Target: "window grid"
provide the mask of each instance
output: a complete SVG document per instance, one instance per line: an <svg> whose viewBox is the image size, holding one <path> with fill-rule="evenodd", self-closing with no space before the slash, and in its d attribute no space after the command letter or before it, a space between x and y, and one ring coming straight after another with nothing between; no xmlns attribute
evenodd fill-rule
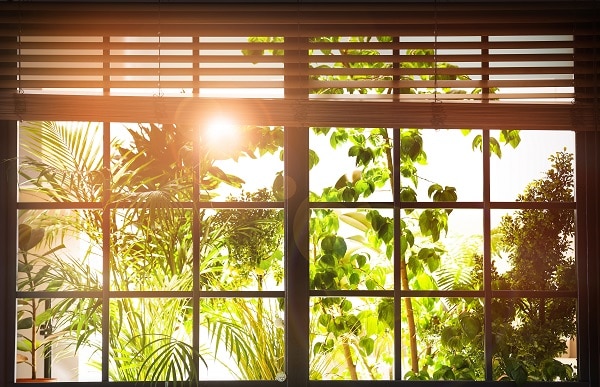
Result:
<svg viewBox="0 0 600 387"><path fill-rule="evenodd" d="M107 209L103 213L104 274L104 284L102 292L103 308L103 331L108 332L109 303L111 299L123 297L192 297L195 306L194 319L197 323L199 314L198 303L204 297L250 297L254 296L281 297L284 292L200 292L198 270L194 270L194 286L192 291L170 292L111 291L110 286L110 232L108 216L111 208L120 208L107 200L110 196L110 184L105 180L105 194L102 203L63 203L54 205L50 203L18 203L18 209L55 208ZM484 260L487 267L491 267L490 244L490 210L497 208L575 208L575 203L495 203L490 200L490 187L489 158L483 157L484 169L484 200L480 202L459 202L455 203L435 202L402 202L398 194L394 194L394 202L334 203L310 202L308 209L329 208L369 208L394 209L394 222L398 225L400 210L408 208L466 208L483 209L484 227ZM403 309L402 298L441 297L483 297L487 306L494 297L558 296L575 297L577 292L562 293L558 292L536 292L520 291L516 292L494 291L491 287L491 278L488 270L484 270L484 291L425 291L403 290L396 283L395 290L381 291L342 291L296 290L298 294L303 293L307 302L310 297L331 296L394 297L398 317ZM296 192L305 192L304 196L298 195L297 204L290 198L284 203L244 203L250 207L266 206L278 208L282 206L290 211L304 211L308 188L307 171L299 160L306 158L305 151L308 147L299 147L298 142L306 140L309 128L291 128L286 131L288 143L286 150L289 154L284 167L296 184ZM211 208L240 208L232 203L200 202L199 169L195 168L194 201L183 205L190 209ZM493 338L491 328L491 309L486 306L484 310L486 331L485 337L486 347L485 365L487 381L491 381L492 369L492 353L490 349ZM305 271L304 265L296 266L293 261L307 253L290 244L288 235L288 251L293 250L287 259L294 273ZM105 168L110 168L110 121L104 124L104 157ZM292 370L289 376L299 381L305 378L298 371L299 360L289 352L288 370ZM42 292L17 293L18 297L30 296L51 298L60 297L62 293ZM292 319L289 314L287 320L293 328L304 332L308 331L307 321ZM200 221L197 211L193 211L193 232L195 242L200 232ZM393 132L394 152L400 160L399 138L400 130L396 128ZM108 364L108 335L103 335L103 364ZM489 153L489 130L483 130L483 154ZM72 297L98 297L98 292L68 293ZM297 294L287 288L287 302L298 304ZM194 266L199 267L200 254L196 241L194 245ZM396 360L396 380L401 380L401 355ZM291 213L287 213L288 230L298 231L298 225L290 221ZM194 327L194 347L199 349L198 322ZM288 287L308 287L306 280L291 284L287 275ZM401 348L401 334L396 334L395 341L398 355ZM400 278L402 265L396 263L394 278ZM103 380L108 381L108 367L102 368ZM397 163L392 175L401 176ZM395 231L396 243L400 237L400 226ZM198 157L199 144L196 139L194 146ZM308 368L306 356L301 361ZM402 329L398 318L397 332ZM400 182L394 182L397 192ZM296 355L304 351L293 351Z"/></svg>

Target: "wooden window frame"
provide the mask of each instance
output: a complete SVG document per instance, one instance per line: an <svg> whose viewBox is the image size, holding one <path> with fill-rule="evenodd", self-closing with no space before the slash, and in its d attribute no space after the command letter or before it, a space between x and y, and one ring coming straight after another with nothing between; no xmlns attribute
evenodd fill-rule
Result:
<svg viewBox="0 0 600 387"><path fill-rule="evenodd" d="M522 126L529 129L543 129L537 122L543 117L551 116L554 126L545 129L576 130L576 188L578 287L579 382L560 383L569 386L593 386L600 383L600 339L597 328L600 324L599 254L599 209L600 141L598 88L598 29L587 31L587 42L573 49L592 58L588 61L575 61L575 98L573 104L551 106L544 104L525 105L508 103L501 105L482 103L477 105L404 102L400 106L377 104L372 116L367 117L354 114L364 102L311 101L307 98L308 78L293 58L304 55L302 48L307 42L304 36L294 36L288 39L290 46L285 55L290 57L283 68L285 97L280 100L226 100L227 108L238 111L248 123L285 125L285 171L289 184L294 184L294 193L281 204L286 212L284 224L287 237L285 247L287 273L307 273L299 281L286 280L285 293L287 308L295 311L294 318L286 318L286 332L288 375L287 386L333 386L336 382L308 380L309 349L307 339L309 324L308 312L309 298L323 293L308 289L308 263L304 258L308 253L308 221L310 208L320 208L321 203L308 203L308 126L369 126L398 127L397 116L409 111L418 117L414 122L402 122L405 126L428 127L471 127L484 129L484 136L489 135L488 128ZM0 155L3 187L0 193L0 255L4 257L7 270L0 270L0 309L7 317L0 322L0 381L12 386L14 367L14 324L16 228L16 215L18 207L15 165L6 161L17 158L17 120L92 120L92 114L81 112L81 106L94 106L106 109L112 113L101 121L107 124L135 109L151 116L156 113L156 97L77 96L53 95L52 102L79 107L70 111L52 112L47 106L49 96L15 93L13 79L8 71L1 76L0 101L5 108L0 107ZM573 11L575 19L582 18L584 22L552 29L552 17L557 18L566 3L552 2L557 8L547 13L551 21L540 22L535 29L520 17L518 26L525 31L551 31L569 34L575 29L590 29L590 21L598 20L598 6L590 2L577 2L581 13ZM167 114L168 120L175 121L177 117L169 116L185 102L189 111L210 111L223 106L223 101L209 99L188 101L167 97L159 100L161 114ZM473 3L441 4L424 2L431 9L436 7L452 16L446 26L450 31L463 32L458 25L467 21L458 13L473 8ZM322 6L308 5L304 17L313 17L313 23L334 16L340 4L331 3ZM280 25L299 21L299 4L282 4L283 19L269 26L273 33L286 30ZM346 22L363 22L365 33L388 32L388 24L370 25L357 13L349 12ZM506 203L494 204L489 199L489 172L483 174L487 187L483 201L474 207L484 209L484 222L489 223L489 211L495 205L503 209ZM518 11L536 2L526 4L499 2L489 6L500 14ZM376 382L380 386L411 385L416 382L397 380ZM237 382L243 386L281 385L277 382L262 381ZM103 371L103 382L85 384L119 386L132 384L117 382L108 383L108 371ZM19 12L29 5L2 2L0 6ZM251 5L245 3L231 19L241 21ZM389 208L394 209L396 219L405 204L396 197ZM373 16L384 17L389 3L379 3ZM506 27L508 21L497 15L498 23L489 29L497 32ZM493 295L488 279L482 296L489 301ZM159 4L165 10L169 5L156 3L141 5L153 13ZM486 371L490 374L491 354L486 350ZM424 3L411 3L416 16ZM491 332L486 329L486 348L491 346ZM432 381L428 385L455 385L450 382ZM314 27L318 33L331 31L330 27ZM208 385L231 385L231 382L204 382ZM496 385L491 379L472 385ZM136 116L125 116L123 121L136 122ZM205 3L206 7L219 11L219 5ZM591 64L594 71L576 71ZM198 119L190 112L183 121ZM5 48L0 54L10 55L13 51ZM12 64L4 62L1 68L10 69ZM111 297L106 292L103 296L105 304ZM401 292L396 291L391 294L399 300ZM489 244L489 226L484 232ZM583 11L589 11L592 17L582 16ZM141 6L129 4L131 11ZM106 350L102 362L108 364ZM441 123L435 117L443 117L447 120ZM91 9L105 6L95 3ZM178 32L180 27L175 24L171 27ZM56 5L48 2L41 8ZM455 208L470 206L458 203ZM345 208L349 205L340 203L338 207ZM397 7L409 5L395 2ZM431 207L431 203L415 204ZM16 41L3 37L11 44ZM542 382L531 385L550 385ZM271 114L256 113L267 110ZM343 385L353 385L349 380Z"/></svg>

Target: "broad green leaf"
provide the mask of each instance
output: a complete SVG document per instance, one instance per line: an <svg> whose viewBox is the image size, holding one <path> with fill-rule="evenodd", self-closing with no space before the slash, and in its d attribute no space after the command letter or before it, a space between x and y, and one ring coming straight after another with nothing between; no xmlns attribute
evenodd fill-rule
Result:
<svg viewBox="0 0 600 387"><path fill-rule="evenodd" d="M319 260L318 261L319 265L323 266L324 267L335 267L336 265L336 260L334 256L330 254L326 254L322 256L321 256Z"/></svg>
<svg viewBox="0 0 600 387"><path fill-rule="evenodd" d="M363 268L367 261L367 257L365 255L361 254L357 254L356 253L355 258L358 268Z"/></svg>
<svg viewBox="0 0 600 387"><path fill-rule="evenodd" d="M346 299L344 299L340 305L340 307L343 312L347 312L351 310L352 308L352 302Z"/></svg>
<svg viewBox="0 0 600 387"><path fill-rule="evenodd" d="M309 150L309 170L319 163L320 159L318 155L314 150L310 149Z"/></svg>
<svg viewBox="0 0 600 387"><path fill-rule="evenodd" d="M475 339L479 334L482 330L481 323L477 318L468 315L460 318L460 324L462 329L467 337L471 340Z"/></svg>
<svg viewBox="0 0 600 387"><path fill-rule="evenodd" d="M394 329L395 323L394 304L393 299L385 298L377 306L377 314L378 320L384 322L390 329Z"/></svg>
<svg viewBox="0 0 600 387"><path fill-rule="evenodd" d="M17 339L17 350L27 352L31 352L33 347L32 344L31 340L24 336L20 335Z"/></svg>
<svg viewBox="0 0 600 387"><path fill-rule="evenodd" d="M325 327L327 327L329 324L331 320L331 315L324 313L320 315L318 319L319 324Z"/></svg>
<svg viewBox="0 0 600 387"><path fill-rule="evenodd" d="M19 321L17 323L17 329L19 330L24 329L28 329L32 328L33 324L33 318L31 317L25 317L27 318L19 319Z"/></svg>
<svg viewBox="0 0 600 387"><path fill-rule="evenodd" d="M502 156L502 151L499 143L494 137L490 137L490 153L496 154L495 155L499 158L503 157Z"/></svg>
<svg viewBox="0 0 600 387"><path fill-rule="evenodd" d="M369 337L362 337L359 342L359 346L364 350L367 356L368 356L372 354L374 349L375 343L373 339Z"/></svg>
<svg viewBox="0 0 600 387"><path fill-rule="evenodd" d="M23 251L27 251L31 249L41 242L43 238L45 233L45 229L41 228L33 228L26 224L18 224L18 245L19 249Z"/></svg>
<svg viewBox="0 0 600 387"><path fill-rule="evenodd" d="M442 186L436 183L431 185L430 186L428 189L428 197L430 197L431 198L434 192L438 191L442 191L443 190Z"/></svg>
<svg viewBox="0 0 600 387"><path fill-rule="evenodd" d="M443 345L452 349L456 350L462 348L460 332L454 327L445 327L442 331L440 336L440 340Z"/></svg>
<svg viewBox="0 0 600 387"><path fill-rule="evenodd" d="M339 215L339 219L345 223L350 225L355 228L363 232L365 232L369 229L371 225L366 216L364 212L350 212L348 213L343 213Z"/></svg>
<svg viewBox="0 0 600 387"><path fill-rule="evenodd" d="M400 194L400 198L402 202L416 202L417 200L417 195L413 188L407 187L401 187Z"/></svg>
<svg viewBox="0 0 600 387"><path fill-rule="evenodd" d="M448 366L444 365L443 365L433 373L433 379L436 380L454 380L457 378L456 377L452 368Z"/></svg>

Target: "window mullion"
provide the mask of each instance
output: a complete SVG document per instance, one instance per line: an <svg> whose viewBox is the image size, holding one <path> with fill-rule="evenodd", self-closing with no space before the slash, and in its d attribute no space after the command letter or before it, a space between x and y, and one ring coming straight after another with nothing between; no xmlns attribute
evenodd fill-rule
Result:
<svg viewBox="0 0 600 387"><path fill-rule="evenodd" d="M309 210L308 203L309 183L308 179L309 153L308 127L284 127L284 151L285 201L284 205L285 265L286 304L285 335L286 372L288 385L295 386L307 385L309 377L309 293ZM285 98L292 102L308 98L308 89L297 85L307 85L308 78L302 75L302 66L307 66L306 57L308 52L299 50L285 50L284 56L297 59L296 63L285 60L284 74ZM286 42L307 43L308 39L297 37L285 38Z"/></svg>
<svg viewBox="0 0 600 387"><path fill-rule="evenodd" d="M201 289L200 266L200 247L201 233L200 208L199 204L201 191L200 183L202 179L199 163L193 169L193 181L192 206L193 210L192 217L192 269L193 267L192 313L193 317L192 340L194 367L196 367L196 375L199 375L200 349L200 323L201 319L200 312L200 297ZM193 156L194 160L200 160L200 135L195 135L193 142Z"/></svg>
<svg viewBox="0 0 600 387"><path fill-rule="evenodd" d="M0 239L0 254L5 258L4 262L5 266L0 271L0 282L3 288L0 300L2 311L6 311L8 317L0 319L0 331L5 335L2 339L2 349L0 353L0 383L12 383L14 376L14 366L9 366L15 362L15 327L16 319L14 318L16 299L16 276L17 270L16 266L17 238L16 233L17 227L17 211L16 207L17 197L17 185L15 164L17 155L17 121L0 121L0 133L2 133L2 141L0 141L0 171L3 181L0 191Z"/></svg>
<svg viewBox="0 0 600 387"><path fill-rule="evenodd" d="M492 307L492 270L491 247L491 216L490 193L490 129L483 129L483 142L482 146L483 160L483 270L484 304L484 346L485 378L487 382L493 380L493 369L492 360L493 356Z"/></svg>

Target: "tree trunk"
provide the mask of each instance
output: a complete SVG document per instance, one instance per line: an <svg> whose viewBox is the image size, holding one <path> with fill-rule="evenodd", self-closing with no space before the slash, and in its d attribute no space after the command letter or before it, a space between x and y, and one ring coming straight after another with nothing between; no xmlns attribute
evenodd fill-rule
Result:
<svg viewBox="0 0 600 387"><path fill-rule="evenodd" d="M419 363L416 332L413 307L411 298L404 298L405 307L407 315L407 321L409 332L409 344L411 359L411 371L418 374L418 363ZM407 271L407 266L403 256L400 260L401 289L406 291L410 290L409 285ZM393 156L392 156L391 147L386 150L386 155L389 172L390 170L392 192L394 191L393 172ZM390 139L387 135L387 131L383 131L386 140L389 144ZM399 164L400 160L398 160Z"/></svg>
<svg viewBox="0 0 600 387"><path fill-rule="evenodd" d="M416 331L412 302L411 298L404 298L405 305L407 316L407 320L409 332L410 349L411 359L411 369L414 374L418 373L418 364L419 362L418 353ZM401 259L401 282L402 290L409 290L409 286L407 272L407 267L404 259Z"/></svg>
<svg viewBox="0 0 600 387"><path fill-rule="evenodd" d="M350 347L349 343L347 338L344 338L342 342L343 349L344 351L344 355L348 369L350 373L352 381L353 380L358 380L358 378L356 370L356 366L353 361L352 359Z"/></svg>

